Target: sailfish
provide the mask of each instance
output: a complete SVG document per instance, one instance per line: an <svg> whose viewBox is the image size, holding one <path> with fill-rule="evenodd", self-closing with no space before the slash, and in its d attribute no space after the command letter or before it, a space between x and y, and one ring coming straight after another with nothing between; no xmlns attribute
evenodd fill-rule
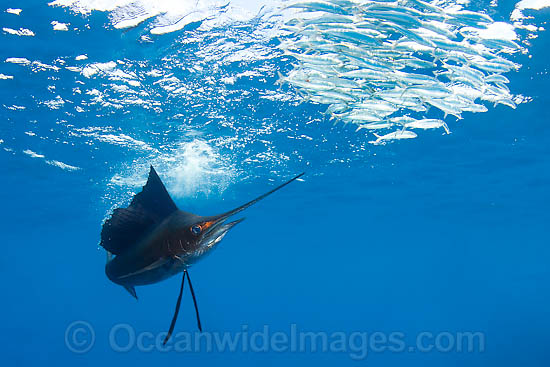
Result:
<svg viewBox="0 0 550 367"><path fill-rule="evenodd" d="M228 219L302 176L302 173L264 194L232 210L213 216L202 216L179 210L155 170L151 165L147 181L141 192L136 194L127 208L116 208L110 218L105 221L102 228L100 245L107 251L106 275L113 282L125 288L137 300L136 286L154 284L180 273L183 273L175 311L164 344L168 341L175 326L181 302L186 277L187 278L194 304L198 328L202 332L202 328L196 298L188 271L189 267L214 248L221 241L228 231L245 218L227 222Z"/></svg>

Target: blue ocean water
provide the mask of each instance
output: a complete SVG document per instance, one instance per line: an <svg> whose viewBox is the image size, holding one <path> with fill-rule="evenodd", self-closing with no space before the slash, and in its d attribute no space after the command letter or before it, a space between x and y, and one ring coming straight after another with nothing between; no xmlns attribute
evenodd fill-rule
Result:
<svg viewBox="0 0 550 367"><path fill-rule="evenodd" d="M291 87L275 85L279 73L288 74L293 62L276 51L279 40L265 37L273 25L257 20L219 25L205 31L195 22L176 32L157 36L148 34L150 21L125 30L112 27L108 13L96 11L86 15L37 1L2 5L22 8L21 15L0 12L1 27L33 30L34 36L1 35L0 61L25 57L28 62L1 62L0 73L14 77L0 80L0 157L3 169L0 192L3 292L2 360L5 366L27 366L45 362L61 365L142 365L161 364L302 365L459 366L516 365L547 366L550 292L548 227L550 195L550 129L547 116L548 54L550 39L545 30L529 41L529 53L511 56L523 68L508 75L512 92L533 98L514 109L499 105L483 113L465 113L462 120L446 119L452 134L426 129L417 138L372 146L370 137L353 126L330 122L322 113L327 107L302 101ZM104 275L105 251L98 246L101 224L115 207L125 206L145 182L149 164L154 164L180 209L206 215L219 213L238 206L302 171L307 175L242 213L247 219L232 230L213 253L190 269L206 336L198 342L192 301L187 288L176 328L175 340L164 348L156 339L167 330L179 288L179 276L152 286L138 287L139 302ZM279 350L272 342L277 331L291 339L293 331L327 336L329 347L281 343ZM249 339L234 348L207 347L207 339L220 334ZM516 3L504 1L491 10L494 20L506 20ZM470 351L456 347L460 333L476 333L478 341ZM544 26L549 18L548 8L536 12L536 24ZM53 20L70 24L66 32L52 30ZM192 335L192 345L185 349L186 335ZM342 335L343 345L331 344ZM377 342L372 337L398 340Z"/></svg>

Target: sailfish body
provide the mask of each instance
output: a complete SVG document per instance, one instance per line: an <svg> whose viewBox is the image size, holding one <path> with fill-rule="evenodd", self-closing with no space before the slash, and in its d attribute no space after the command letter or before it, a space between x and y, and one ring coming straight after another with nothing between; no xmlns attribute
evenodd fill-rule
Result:
<svg viewBox="0 0 550 367"><path fill-rule="evenodd" d="M173 327L179 309L185 276L189 281L198 317L198 310L187 269L205 254L214 248L232 227L241 222L244 218L229 222L225 222L228 218L250 206L303 175L303 173L270 191L243 205L225 213L213 216L201 216L179 210L173 201L153 167L151 166L147 182L140 193L135 195L129 207L115 209L112 215L103 225L100 244L109 254L105 269L106 275L111 281L124 287L136 298L135 286L154 284L181 272L184 273L176 310L169 335Z"/></svg>
<svg viewBox="0 0 550 367"><path fill-rule="evenodd" d="M177 210L171 214L151 230L131 248L122 255L120 254L106 264L106 274L112 282L129 287L152 284L163 280L182 271L190 265L189 261L193 254L198 253L198 249L194 248L194 243L188 240L185 231L180 229L190 226L194 223L189 221L190 214Z"/></svg>

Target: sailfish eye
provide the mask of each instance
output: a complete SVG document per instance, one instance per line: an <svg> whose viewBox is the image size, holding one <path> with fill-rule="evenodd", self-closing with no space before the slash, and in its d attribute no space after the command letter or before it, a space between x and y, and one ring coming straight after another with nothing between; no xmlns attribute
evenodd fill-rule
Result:
<svg viewBox="0 0 550 367"><path fill-rule="evenodd" d="M193 234L195 235L199 235L201 233L202 229L200 225L193 225L190 229Z"/></svg>

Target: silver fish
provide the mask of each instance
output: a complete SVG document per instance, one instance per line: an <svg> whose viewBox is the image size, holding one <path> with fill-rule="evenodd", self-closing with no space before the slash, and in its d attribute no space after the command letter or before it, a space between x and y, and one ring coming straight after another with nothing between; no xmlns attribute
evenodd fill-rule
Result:
<svg viewBox="0 0 550 367"><path fill-rule="evenodd" d="M384 144L388 141L392 140L409 139L416 138L417 134L411 131L405 130L397 130L399 131L392 132L381 136L374 133L373 134L377 139L374 141L369 141L369 143L376 145Z"/></svg>

